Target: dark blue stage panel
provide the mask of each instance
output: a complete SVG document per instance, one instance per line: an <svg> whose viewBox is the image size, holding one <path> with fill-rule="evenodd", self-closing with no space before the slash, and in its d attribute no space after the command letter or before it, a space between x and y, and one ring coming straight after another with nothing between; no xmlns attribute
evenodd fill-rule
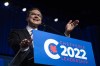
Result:
<svg viewBox="0 0 100 66"><path fill-rule="evenodd" d="M8 66L13 57L0 55L0 66Z"/></svg>

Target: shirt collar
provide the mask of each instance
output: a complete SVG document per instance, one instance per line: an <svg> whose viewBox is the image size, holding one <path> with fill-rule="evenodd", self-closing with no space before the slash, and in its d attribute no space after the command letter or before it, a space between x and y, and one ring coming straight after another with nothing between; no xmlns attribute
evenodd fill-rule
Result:
<svg viewBox="0 0 100 66"><path fill-rule="evenodd" d="M39 30L37 28L33 29L33 28L27 25L26 28L31 36L31 34L32 32L30 31L35 30Z"/></svg>

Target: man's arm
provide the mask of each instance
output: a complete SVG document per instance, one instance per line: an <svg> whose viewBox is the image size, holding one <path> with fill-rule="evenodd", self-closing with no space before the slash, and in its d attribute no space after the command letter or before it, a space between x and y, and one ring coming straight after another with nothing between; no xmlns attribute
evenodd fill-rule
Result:
<svg viewBox="0 0 100 66"><path fill-rule="evenodd" d="M9 36L8 40L15 53L15 55L11 62L10 61L10 66L16 65L19 66L22 62L27 56L31 50L29 49L26 51L22 51L22 49L28 46L27 43L28 43L24 38L23 41L21 37L23 37L18 34L21 32L19 32L15 30L16 31L11 31L10 35ZM21 35L22 35L22 34L21 33Z"/></svg>
<svg viewBox="0 0 100 66"><path fill-rule="evenodd" d="M9 35L8 40L9 43L11 47L14 51L16 54L20 48L20 45L19 45L21 41L21 40L18 34L15 30L12 30Z"/></svg>

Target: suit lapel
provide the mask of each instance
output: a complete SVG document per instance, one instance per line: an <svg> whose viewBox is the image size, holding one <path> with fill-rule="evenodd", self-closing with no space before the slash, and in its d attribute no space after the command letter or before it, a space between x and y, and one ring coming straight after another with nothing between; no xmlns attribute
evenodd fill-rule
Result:
<svg viewBox="0 0 100 66"><path fill-rule="evenodd" d="M23 32L26 38L29 38L30 36L29 31L28 33L27 29L23 29Z"/></svg>

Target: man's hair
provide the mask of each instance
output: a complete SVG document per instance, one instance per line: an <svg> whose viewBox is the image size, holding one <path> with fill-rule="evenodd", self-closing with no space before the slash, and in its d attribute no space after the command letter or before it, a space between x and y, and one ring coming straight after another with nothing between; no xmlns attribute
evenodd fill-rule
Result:
<svg viewBox="0 0 100 66"><path fill-rule="evenodd" d="M33 8L28 9L26 15L26 17L28 17L30 13L30 11L35 10L37 10L41 12L39 8L37 8L33 7ZM43 18L42 14L41 15Z"/></svg>

